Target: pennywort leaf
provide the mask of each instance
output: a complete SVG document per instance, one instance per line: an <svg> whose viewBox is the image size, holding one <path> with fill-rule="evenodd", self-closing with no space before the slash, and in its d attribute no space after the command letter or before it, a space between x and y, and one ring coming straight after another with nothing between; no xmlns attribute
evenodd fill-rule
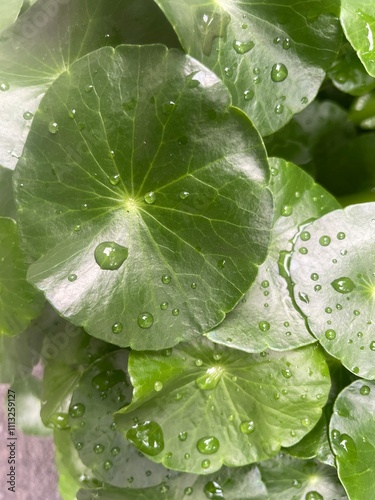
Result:
<svg viewBox="0 0 375 500"><path fill-rule="evenodd" d="M349 206L345 209L329 213L305 228L294 245L294 252L291 262L291 278L295 284L294 291L295 300L307 318L311 330L324 348L333 356L337 358L353 373L369 379L375 379L374 360L375 351L374 322L375 273L373 256L375 245L375 203Z"/></svg>
<svg viewBox="0 0 375 500"><path fill-rule="evenodd" d="M23 148L34 115L37 110L42 97L53 81L77 60L90 52L105 46L116 46L122 43L164 43L174 47L178 46L178 42L168 22L152 0L113 0L110 5L104 0L39 0L20 17L14 25L0 33L0 104L2 111L2 118L0 126L0 163L7 168L14 169ZM7 10L10 2L3 3Z"/></svg>
<svg viewBox="0 0 375 500"><path fill-rule="evenodd" d="M104 48L80 60L52 86L42 103L42 109L35 118L25 151L15 173L20 222L26 246L36 261L29 269L29 280L43 291L50 302L66 318L82 326L91 334L122 346L131 346L136 349L154 349L168 347L201 334L220 322L247 290L267 252L273 207L272 196L267 188L268 168L261 139L245 115L239 109L230 107L230 96L218 78L198 62L176 50L169 51L163 46L121 46L115 50Z"/></svg>
<svg viewBox="0 0 375 500"><path fill-rule="evenodd" d="M271 3L264 1L215 0L191 2L184 0L177 3L173 0L156 0L174 27L185 51L198 59L215 72L227 85L232 95L234 104L244 110L250 116L262 135L268 135L279 129L289 121L292 115L302 110L314 99L327 70L335 58L339 48L341 37L338 19L339 1L331 0L325 2L278 0Z"/></svg>
<svg viewBox="0 0 375 500"><path fill-rule="evenodd" d="M292 240L299 226L308 220L319 217L324 213L341 207L333 197L297 166L280 159L271 159L270 165L272 174L270 188L274 196L275 208L271 242L267 259L260 267L256 280L252 285L244 300L227 316L226 320L208 334L210 340L249 352L260 352L268 348L276 350L287 350L313 343L314 339L306 327L305 321L295 306L290 292L291 284L286 273L279 270L287 260L292 247Z"/></svg>
<svg viewBox="0 0 375 500"><path fill-rule="evenodd" d="M244 465L271 457L277 453L282 445L289 446L299 441L318 421L329 390L329 373L321 352L315 347L308 347L286 353L266 352L259 354L250 354L214 344L204 339L194 343L182 344L165 352L132 352L129 361L129 371L134 389L133 402L115 414L115 420L127 439L151 459L173 469L201 474L217 471L223 464L232 467Z"/></svg>
<svg viewBox="0 0 375 500"><path fill-rule="evenodd" d="M373 496L375 489L373 478L371 473L373 466L375 441L373 436L375 429L373 417L375 406L374 396L375 392L375 386L373 382L358 380L342 391L335 402L334 411L330 424L330 431L331 445L335 455L340 479L348 494L349 498L365 499Z"/></svg>

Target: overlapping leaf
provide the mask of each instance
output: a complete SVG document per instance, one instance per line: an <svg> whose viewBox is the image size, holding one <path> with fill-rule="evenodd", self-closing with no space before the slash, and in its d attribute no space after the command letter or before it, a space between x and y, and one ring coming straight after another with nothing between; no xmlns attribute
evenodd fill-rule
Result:
<svg viewBox="0 0 375 500"><path fill-rule="evenodd" d="M10 1L0 3L0 31L6 28L10 25L15 22L21 9L24 0L8 0Z"/></svg>
<svg viewBox="0 0 375 500"><path fill-rule="evenodd" d="M162 484L168 476L173 477L163 466L150 462L133 447L122 435L117 429L113 421L113 413L131 401L132 389L127 373L127 350L113 352L97 360L80 378L78 387L74 390L69 409L69 422L73 441L83 463L92 470L96 477L108 484L122 488L144 488Z"/></svg>
<svg viewBox="0 0 375 500"><path fill-rule="evenodd" d="M247 112L263 136L271 134L287 123L294 114L302 110L314 99L327 70L335 58L339 48L341 37L338 19L339 1L333 0L323 2L280 0L271 3L239 0L219 1L213 0L192 2L188 0L156 0L174 27L186 52L194 56L218 74L230 89L234 104Z"/></svg>
<svg viewBox="0 0 375 500"><path fill-rule="evenodd" d="M295 285L294 290L295 300L307 318L311 330L326 350L341 361L354 374L371 379L375 379L375 337L374 332L375 312L375 270L373 257L375 248L375 203L350 206L343 210L336 211L326 215L304 228L294 246L294 252L291 262L291 277Z"/></svg>
<svg viewBox="0 0 375 500"><path fill-rule="evenodd" d="M271 159L272 174L270 185L275 201L275 211L271 242L267 259L260 267L256 279L243 301L227 316L225 321L207 335L216 342L250 352L260 352L268 348L279 350L287 350L314 342L314 339L306 327L305 321L293 302L290 291L291 285L286 272L281 271L292 247L292 240L300 225L308 220L319 217L326 212L339 208L339 204L328 192L314 182L312 178L296 166L281 159Z"/></svg>
<svg viewBox="0 0 375 500"><path fill-rule="evenodd" d="M164 348L198 335L219 323L247 290L267 252L272 214L272 196L267 188L268 172L264 149L259 135L243 113L231 107L228 91L214 74L189 57L176 50L169 51L161 46L136 47L122 46L114 51L109 48L102 49L82 59L54 84L43 101L43 108L34 121L24 155L15 172L19 207L19 219L27 248L34 258L42 257L30 267L29 279L42 290L60 313L92 334L119 345L147 349Z"/></svg>
<svg viewBox="0 0 375 500"><path fill-rule="evenodd" d="M20 248L18 229L16 224L13 219L0 217L0 335L6 335L11 336L16 335L24 331L29 324L31 320L38 316L43 306L43 297L35 288L26 281L27 265L23 254Z"/></svg>
<svg viewBox="0 0 375 500"><path fill-rule="evenodd" d="M282 445L289 446L299 441L318 421L329 391L329 372L321 353L316 347L307 347L286 353L264 352L260 354L249 354L212 343L207 340L201 340L194 343L182 344L164 353L132 352L129 361L129 371L134 388L132 403L115 414L115 421L128 439L141 451L153 460L173 469L203 474L218 470L222 464L234 467L266 459L276 454Z"/></svg>
<svg viewBox="0 0 375 500"><path fill-rule="evenodd" d="M336 401L330 427L331 445L336 456L338 475L348 494L349 498L361 500L372 498L375 493L375 486L373 474L375 452L375 425L373 416L375 409L375 383L361 380L357 380L343 390Z"/></svg>
<svg viewBox="0 0 375 500"><path fill-rule="evenodd" d="M115 46L122 43L165 43L175 47L178 42L168 22L152 0L113 0L110 5L104 0L40 0L21 16L15 24L0 34L0 105L2 112L0 127L0 163L13 170L22 151L33 115L37 111L41 98L53 81L79 58L105 45ZM10 2L3 2L7 9Z"/></svg>
<svg viewBox="0 0 375 500"><path fill-rule="evenodd" d="M180 500L185 497L195 499L208 498L214 500L219 500L225 498L225 500L264 500L269 499L265 487L261 479L259 471L256 466L237 468L229 468L223 467L219 473L203 476L198 476L190 474L184 474L180 473L176 478L168 479L160 486L135 490L130 488L124 489L117 489L104 486L103 488L92 490L81 490L77 496L77 500L91 500L96 499L117 500L159 500L162 498L168 498L168 500Z"/></svg>

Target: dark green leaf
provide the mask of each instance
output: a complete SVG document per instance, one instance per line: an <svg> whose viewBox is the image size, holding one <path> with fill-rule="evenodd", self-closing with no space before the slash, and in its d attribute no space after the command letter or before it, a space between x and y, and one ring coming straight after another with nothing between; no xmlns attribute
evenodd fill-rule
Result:
<svg viewBox="0 0 375 500"><path fill-rule="evenodd" d="M4 168L0 164L0 217L9 217L14 219L16 216L16 209L14 201L12 181L12 171Z"/></svg>
<svg viewBox="0 0 375 500"><path fill-rule="evenodd" d="M82 462L94 472L95 476L108 484L122 488L144 488L162 484L169 471L160 465L150 462L129 443L116 428L113 419L113 413L131 401L132 389L127 373L127 351L123 350L111 353L97 360L80 378L78 387L74 390L69 409L69 422L74 443Z"/></svg>
<svg viewBox="0 0 375 500"><path fill-rule="evenodd" d="M346 36L354 48L369 74L375 77L375 49L374 45L375 31L375 4L370 0L341 0L341 7L340 18Z"/></svg>
<svg viewBox="0 0 375 500"><path fill-rule="evenodd" d="M338 479L336 471L333 467L321 464L314 460L300 460L280 454L280 455L271 460L259 464L259 468L261 472L262 479L266 485L269 495L270 500L339 500L348 499Z"/></svg>
<svg viewBox="0 0 375 500"><path fill-rule="evenodd" d="M40 312L44 303L42 295L30 284L26 280L27 265L23 254L20 248L18 229L15 221L9 218L0 217L0 335L14 336L24 331L32 319L36 318Z"/></svg>
<svg viewBox="0 0 375 500"><path fill-rule="evenodd" d="M292 248L292 240L299 226L308 220L320 217L322 214L341 207L334 198L298 167L281 159L272 159L270 164L272 174L270 188L274 196L275 204L275 211L271 243L266 261L260 266L256 280L242 302L230 313L225 321L207 335L210 339L219 343L250 352L260 352L268 348L276 350L288 350L315 342L315 340L306 328L305 320L297 310L290 294L291 283L286 273L279 272L279 268L288 257Z"/></svg>
<svg viewBox="0 0 375 500"><path fill-rule="evenodd" d="M23 159L15 171L22 229L28 249L35 258L42 257L30 268L29 279L45 292L48 299L60 313L92 334L113 343L138 349L154 349L172 346L183 339L193 338L218 324L248 289L267 251L272 215L272 196L267 188L268 168L261 138L241 110L230 107L230 95L216 76L193 59L176 50L169 51L161 46L123 46L116 49L104 48L79 61L53 85L43 101L42 107L47 110L35 118ZM77 109L76 120L69 117L70 109Z"/></svg>
<svg viewBox="0 0 375 500"><path fill-rule="evenodd" d="M341 36L338 19L339 4L338 0L328 0L323 2L282 0L257 2L253 0L230 0L223 2L212 0L193 3L189 0L156 0L174 27L186 52L195 57L218 74L230 89L234 104L247 112L263 136L271 134L287 123L294 114L302 110L314 99L328 69L335 58L340 46Z"/></svg>
<svg viewBox="0 0 375 500"><path fill-rule="evenodd" d="M350 139L356 136L355 126L348 120L347 111L331 101L325 101L321 102L315 101L301 113L294 116L290 123L277 133L265 139L265 143L270 156L278 156L301 166L311 174L315 176L322 158L326 157L329 152L341 147ZM324 164L331 168L327 160ZM341 175L345 176L345 171Z"/></svg>
<svg viewBox="0 0 375 500"><path fill-rule="evenodd" d="M77 495L78 500L103 499L108 500L159 500L162 498L168 498L168 500L180 500L183 498L201 499L206 498L217 500L223 499L228 500L266 500L268 497L265 487L260 477L259 469L255 466L238 468L228 468L224 467L217 473L204 476L199 476L191 474L178 474L176 478L168 479L160 486L151 488L134 490L132 489L118 489L107 487L91 491L85 490L81 490Z"/></svg>
<svg viewBox="0 0 375 500"><path fill-rule="evenodd" d="M39 0L11 27L0 34L0 105L2 112L0 131L0 163L9 168L14 169L18 158L22 152L32 119L43 95L53 81L79 58L105 45L115 46L122 43L165 43L174 47L179 45L171 27L160 10L152 0L113 0L109 6L107 0Z"/></svg>
<svg viewBox="0 0 375 500"><path fill-rule="evenodd" d="M345 367L357 375L371 379L375 378L374 293L375 288L374 261L373 257L375 248L375 203L355 205L327 214L304 229L309 236L302 239L302 232L294 246L294 252L291 262L291 279L295 283L294 294L298 305L306 316L311 330L328 352L343 363Z"/></svg>
<svg viewBox="0 0 375 500"><path fill-rule="evenodd" d="M354 96L361 96L371 91L375 86L375 79L369 75L354 51L349 44L344 44L337 60L332 65L328 72L328 76L331 78L332 82L340 91L348 93Z"/></svg>
<svg viewBox="0 0 375 500"><path fill-rule="evenodd" d="M160 353L145 352L141 353L132 352L129 361L129 371L134 387L133 402L115 415L115 420L125 436L151 459L173 469L201 474L218 470L222 464L233 467L265 459L276 454L282 445L289 446L299 441L315 424L319 418L329 390L329 373L322 354L316 347L308 347L286 353L266 352L259 354L250 354L214 344L205 339L192 344L181 344L171 351Z"/></svg>
<svg viewBox="0 0 375 500"><path fill-rule="evenodd" d="M374 435L375 431L374 413L375 409L375 383L358 380L343 390L337 399L334 408L334 413L331 420L330 429L331 444L336 457L338 474L341 481L351 499L362 500L373 498L375 494L375 486L373 474L375 451Z"/></svg>

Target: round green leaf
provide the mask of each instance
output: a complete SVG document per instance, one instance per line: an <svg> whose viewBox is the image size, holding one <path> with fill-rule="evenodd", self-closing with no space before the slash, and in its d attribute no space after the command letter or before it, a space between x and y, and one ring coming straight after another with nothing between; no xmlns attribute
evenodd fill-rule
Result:
<svg viewBox="0 0 375 500"><path fill-rule="evenodd" d="M260 352L268 348L276 350L288 350L315 342L315 340L306 328L305 320L298 311L292 298L290 281L286 272L282 270L284 262L288 260L292 246L291 242L299 226L310 219L317 218L325 213L340 207L334 198L298 167L281 159L271 159L271 176L270 188L274 196L275 210L271 242L267 258L264 263L260 266L256 280L252 285L244 300L236 307L218 327L208 333L208 337L213 341L250 352Z"/></svg>
<svg viewBox="0 0 375 500"><path fill-rule="evenodd" d="M330 424L331 445L335 455L339 477L348 494L349 498L363 500L372 498L375 494L375 485L373 475L373 471L375 464L374 454L375 442L375 424L374 420L375 402L375 383L366 381L358 380L342 391L335 402L334 411Z"/></svg>
<svg viewBox="0 0 375 500"><path fill-rule="evenodd" d="M161 353L147 352L132 352L129 361L129 371L134 388L133 402L115 414L115 420L126 437L151 459L173 469L201 474L206 474L219 469L222 464L232 467L243 465L268 458L276 454L282 445L289 446L299 441L318 421L329 390L329 372L323 356L316 347L307 347L285 353L265 352L258 354L250 354L214 344L204 338L193 344L181 344L175 348Z"/></svg>
<svg viewBox="0 0 375 500"><path fill-rule="evenodd" d="M263 136L271 134L287 123L293 115L306 107L315 97L327 70L335 58L341 39L338 18L339 2L335 0L321 2L305 1L297 3L291 0L278 0L271 3L248 0L242 1L238 0L195 2L188 0L156 0L174 27L185 51L195 57L218 74L227 85L232 95L234 104L247 112Z"/></svg>
<svg viewBox="0 0 375 500"><path fill-rule="evenodd" d="M42 104L43 110L35 117L24 155L15 172L20 224L28 251L39 260L30 267L29 280L44 291L48 299L59 312L76 324L82 325L91 334L122 346L131 346L136 349L154 349L168 347L201 334L220 322L247 290L266 254L272 216L272 196L267 188L268 168L261 139L247 118L240 110L230 107L230 95L218 78L199 63L178 51L159 46L121 46L115 51L109 48L102 49L80 60L51 87ZM77 110L75 120L68 115L71 109Z"/></svg>
<svg viewBox="0 0 375 500"><path fill-rule="evenodd" d="M375 31L375 5L372 0L341 0L341 8L340 19L346 36L356 51L367 71L371 76L375 77L375 49L374 45Z"/></svg>
<svg viewBox="0 0 375 500"><path fill-rule="evenodd" d="M349 206L345 209L329 213L305 228L304 232L309 234L309 238L302 239L302 232L295 244L290 268L292 281L295 283L294 294L296 302L306 316L311 330L322 345L331 355L339 359L353 373L369 379L375 378L375 339L374 330L375 272L373 255L375 247L375 203Z"/></svg>
<svg viewBox="0 0 375 500"><path fill-rule="evenodd" d="M83 463L93 471L96 477L108 484L123 488L138 488L155 486L162 483L168 473L167 469L152 462L148 462L122 435L117 429L113 421L113 413L131 401L132 389L126 370L127 364L127 350L110 353L96 361L80 378L78 387L74 390L69 409L69 422L71 429L72 439Z"/></svg>
<svg viewBox="0 0 375 500"><path fill-rule="evenodd" d="M41 310L44 302L42 295L38 293L36 289L26 281L27 265L23 254L20 248L18 229L15 221L9 218L0 217L0 335L7 335L11 336L23 332L29 324L31 320L37 317Z"/></svg>
<svg viewBox="0 0 375 500"><path fill-rule="evenodd" d="M273 459L260 463L259 467L262 479L266 485L270 500L342 500L347 499L345 492L338 479L336 471L333 467L321 464L317 461L313 460L300 460L281 454Z"/></svg>
<svg viewBox="0 0 375 500"><path fill-rule="evenodd" d="M0 34L0 105L2 112L2 118L0 124L0 163L7 168L14 169L27 137L33 117L44 94L54 80L77 60L90 52L107 45L116 46L122 43L164 43L172 47L179 45L172 28L153 0L112 0L110 4L105 0L40 0L16 21L16 23ZM0 3L8 10L8 4L17 0L9 0Z"/></svg>
<svg viewBox="0 0 375 500"><path fill-rule="evenodd" d="M160 486L151 488L133 489L117 489L106 486L102 488L94 490L80 490L77 497L78 500L90 500L94 499L117 500L159 500L162 498L168 498L168 500L180 500L184 498L201 499L206 498L219 500L225 498L225 500L267 500L268 496L264 485L261 479L259 471L256 466L250 466L238 468L229 468L223 467L218 474L201 476L179 473L177 477L169 478Z"/></svg>

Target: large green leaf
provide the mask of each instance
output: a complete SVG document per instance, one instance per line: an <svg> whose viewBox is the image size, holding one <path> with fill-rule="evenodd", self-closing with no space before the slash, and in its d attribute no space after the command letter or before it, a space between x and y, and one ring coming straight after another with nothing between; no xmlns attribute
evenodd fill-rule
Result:
<svg viewBox="0 0 375 500"><path fill-rule="evenodd" d="M375 487L373 471L375 466L375 423L374 419L375 403L375 383L361 380L357 380L342 391L336 401L330 427L331 445L336 456L338 475L350 498L357 500L365 500L375 497Z"/></svg>
<svg viewBox="0 0 375 500"><path fill-rule="evenodd" d="M281 159L272 159L270 164L272 174L270 186L275 202L275 210L271 242L267 258L259 269L257 277L243 301L228 315L225 321L207 335L213 341L249 352L260 352L268 348L276 350L288 350L315 342L315 340L306 328L305 321L293 302L290 292L291 284L287 274L278 270L288 258L292 249L292 240L300 225L308 220L319 217L323 214L340 207L337 201L300 168Z"/></svg>
<svg viewBox="0 0 375 500"><path fill-rule="evenodd" d="M281 454L273 459L259 464L262 478L266 485L270 500L340 500L347 499L345 492L338 479L336 471L333 467L321 464L314 460L299 460Z"/></svg>
<svg viewBox="0 0 375 500"><path fill-rule="evenodd" d="M167 347L196 336L219 323L247 290L267 252L272 214L272 196L267 188L268 168L261 139L245 115L239 109L230 107L230 95L218 78L199 63L179 51L157 46L121 46L116 49L104 48L80 60L52 86L42 103L43 110L36 116L23 157L15 173L22 231L28 249L35 258L42 257L29 269L29 280L44 291L48 299L60 313L92 334L113 343L138 349L153 349ZM77 109L76 120L68 116L71 109Z"/></svg>
<svg viewBox="0 0 375 500"><path fill-rule="evenodd" d="M375 49L374 45L375 31L375 3L371 0L341 0L341 11L340 18L346 36L354 48L369 74L375 77Z"/></svg>
<svg viewBox="0 0 375 500"><path fill-rule="evenodd" d="M276 131L288 122L293 115L306 107L315 97L328 69L335 58L340 46L341 36L338 19L339 4L337 0L295 2L291 0L277 0L272 2L248 0L210 0L206 1L174 0L156 0L174 27L186 52L195 57L218 74L230 89L235 105L246 111L262 134L267 135Z"/></svg>
<svg viewBox="0 0 375 500"><path fill-rule="evenodd" d="M120 350L99 358L82 376L77 387L73 393L69 409L69 422L71 429L72 439L83 463L92 470L96 477L108 484L122 488L144 488L162 484L169 471L162 466L149 461L132 446L117 429L113 421L113 413L131 401L132 389L127 373L127 350Z"/></svg>
<svg viewBox="0 0 375 500"><path fill-rule="evenodd" d="M375 247L375 203L350 206L343 210L339 210L326 215L305 228L296 241L290 267L292 280L295 284L294 289L295 300L307 318L311 330L326 350L333 356L339 359L353 373L369 379L375 378L375 337L374 333L375 285L374 251Z"/></svg>
<svg viewBox="0 0 375 500"><path fill-rule="evenodd" d="M317 347L307 347L285 353L265 352L258 354L250 354L214 344L205 339L201 339L195 343L182 344L166 352L132 352L129 361L129 372L134 388L133 402L115 414L115 421L130 441L151 459L173 469L203 474L218 470L222 464L234 467L269 458L277 453L282 445L289 446L299 441L315 424L319 418L329 390L329 372L323 356Z"/></svg>
<svg viewBox="0 0 375 500"><path fill-rule="evenodd" d="M0 31L6 28L10 25L15 22L21 9L24 0L8 0L0 2Z"/></svg>
<svg viewBox="0 0 375 500"><path fill-rule="evenodd" d="M0 34L0 105L2 112L2 118L0 126L0 163L9 168L14 169L18 158L21 154L30 126L31 121L37 109L42 96L56 78L81 57L105 45L115 46L122 43L165 43L174 47L179 45L172 29L162 13L152 0L112 0L110 7L106 0L39 0L11 27ZM3 2L6 6L10 2Z"/></svg>
<svg viewBox="0 0 375 500"><path fill-rule="evenodd" d="M77 496L77 500L92 500L96 499L115 500L160 500L164 498L171 500L180 500L183 498L189 498L199 500L204 499L221 500L219 499L232 500L267 500L268 496L264 484L261 479L259 471L256 466L248 466L240 468L228 468L224 467L217 473L206 476L199 476L191 474L178 474L177 478L167 479L161 486L136 490L132 489L117 489L104 486L103 488L90 491L88 490L81 490Z"/></svg>
<svg viewBox="0 0 375 500"><path fill-rule="evenodd" d="M38 316L44 303L42 295L30 284L26 280L27 265L23 254L20 248L18 229L15 221L9 218L0 217L0 335L5 335L12 336L20 333L26 329L32 319Z"/></svg>

